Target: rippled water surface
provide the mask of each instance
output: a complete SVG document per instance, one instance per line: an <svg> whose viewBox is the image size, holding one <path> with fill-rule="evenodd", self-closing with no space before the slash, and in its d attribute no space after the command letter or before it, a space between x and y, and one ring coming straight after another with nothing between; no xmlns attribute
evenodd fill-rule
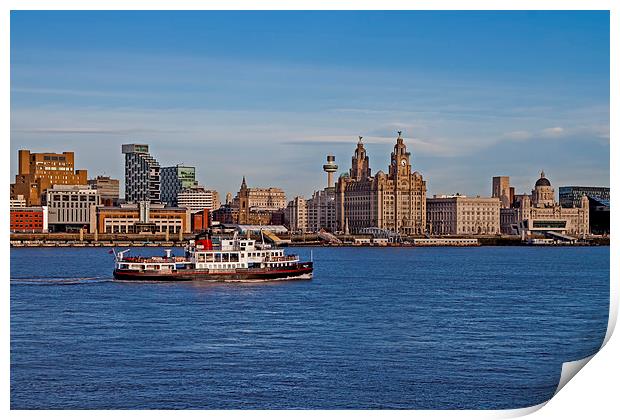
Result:
<svg viewBox="0 0 620 420"><path fill-rule="evenodd" d="M582 358L595 352L601 344L607 327L609 296L609 247L573 248L484 247L467 249L447 248L418 249L314 248L315 276L313 280L247 284L138 284L111 282L113 259L106 249L11 249L11 408L16 409L194 408L207 409L232 408L278 409L283 408L516 408L540 403L551 397L557 385L562 362ZM310 248L290 249L309 259ZM160 249L143 249L135 252L162 253Z"/></svg>

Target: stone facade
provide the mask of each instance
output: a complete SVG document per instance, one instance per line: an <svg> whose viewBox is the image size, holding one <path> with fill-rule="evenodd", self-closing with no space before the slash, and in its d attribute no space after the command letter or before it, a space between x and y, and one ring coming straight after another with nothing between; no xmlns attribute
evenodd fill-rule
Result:
<svg viewBox="0 0 620 420"><path fill-rule="evenodd" d="M308 210L306 205L306 201L302 196L298 196L289 202L284 212L285 218L285 226L293 232L306 232L308 229L308 222L307 218L308 214Z"/></svg>
<svg viewBox="0 0 620 420"><path fill-rule="evenodd" d="M420 173L411 171L411 155L407 150L400 132L391 156L388 174L381 171L372 176L368 157L360 136L352 161L352 167L348 174L341 175L336 185L335 204L338 230L357 234L362 228L374 227L385 229L403 235L420 235L426 232L426 183Z"/></svg>
<svg viewBox="0 0 620 420"><path fill-rule="evenodd" d="M277 212L285 209L287 205L285 193L282 189L273 187L267 188L248 188L246 182L245 177L243 177L241 187L237 195L233 201L232 207L237 207L239 210L239 224L260 224L251 222L251 213L260 214L272 212ZM264 218L258 217L262 220Z"/></svg>
<svg viewBox="0 0 620 420"><path fill-rule="evenodd" d="M469 197L457 195L458 196L437 196L427 199L427 214L428 232L432 235L492 235L500 233L500 207L501 203L499 197Z"/></svg>
<svg viewBox="0 0 620 420"><path fill-rule="evenodd" d="M323 229L332 232L337 230L335 195L335 187L329 187L319 191L315 191L312 197L306 201L308 232L317 232Z"/></svg>
<svg viewBox="0 0 620 420"><path fill-rule="evenodd" d="M514 199L511 195L514 190L510 188L510 178L507 176L497 176L492 178L492 198L499 198L501 203L501 208L509 208L511 205Z"/></svg>
<svg viewBox="0 0 620 420"><path fill-rule="evenodd" d="M537 181L531 195L516 195L514 208L501 209L501 232L508 234L519 234L526 236L539 232L554 231L568 235L579 236L589 234L589 205L587 196L581 196L580 207L565 208L555 201L555 193L550 181L546 178L543 171Z"/></svg>

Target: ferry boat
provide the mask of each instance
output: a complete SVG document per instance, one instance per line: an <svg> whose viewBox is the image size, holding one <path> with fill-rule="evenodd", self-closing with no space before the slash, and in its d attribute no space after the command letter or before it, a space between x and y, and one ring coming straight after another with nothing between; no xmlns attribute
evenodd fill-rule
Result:
<svg viewBox="0 0 620 420"><path fill-rule="evenodd" d="M230 282L239 281L258 281L308 279L312 278L313 262L301 262L298 255L285 255L284 250L246 238L240 238L236 235L231 239L219 238L219 242L209 238L192 240L185 248L185 256L172 256L170 248L165 250L165 257L136 257L126 256L129 250L115 253L115 268L113 274L115 280L136 281L222 281Z"/></svg>

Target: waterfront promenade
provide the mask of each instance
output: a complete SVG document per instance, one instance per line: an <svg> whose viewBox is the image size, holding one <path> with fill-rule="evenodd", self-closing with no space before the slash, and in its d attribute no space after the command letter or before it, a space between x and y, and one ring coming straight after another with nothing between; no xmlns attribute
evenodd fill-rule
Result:
<svg viewBox="0 0 620 420"><path fill-rule="evenodd" d="M35 233L31 234L21 233L10 234L10 247L137 247L141 246L154 247L163 247L184 246L189 240L194 238L195 234L174 235L156 234L147 235L141 234L105 234L53 233ZM389 247L435 245L440 246L472 246L474 243L463 243L459 244L456 240L464 239L469 241L476 240L476 245L487 246L520 246L524 244L519 236L511 235L439 236L429 238L438 239L437 243L424 244L425 237L404 237L403 242L391 243L372 243L369 235L338 235L337 238L342 242L338 244L331 243L320 238L318 234L295 234L293 235L279 235L280 241L277 245L296 246L381 246ZM591 236L577 245L609 245L609 237ZM261 237L253 236L254 239L261 240Z"/></svg>

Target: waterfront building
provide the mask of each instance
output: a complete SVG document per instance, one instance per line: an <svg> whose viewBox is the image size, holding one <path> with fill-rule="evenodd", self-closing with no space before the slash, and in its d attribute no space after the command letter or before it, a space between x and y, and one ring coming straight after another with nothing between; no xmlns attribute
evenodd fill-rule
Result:
<svg viewBox="0 0 620 420"><path fill-rule="evenodd" d="M161 201L160 192L160 165L154 157L149 154L149 146L145 144L126 144L122 146L122 153L125 154L125 201L129 203L135 203L143 201L148 201L152 203L158 203Z"/></svg>
<svg viewBox="0 0 620 420"><path fill-rule="evenodd" d="M428 231L431 235L494 235L500 233L500 209L501 203L499 197L469 197L461 195L443 196L434 195L426 200Z"/></svg>
<svg viewBox="0 0 620 420"><path fill-rule="evenodd" d="M610 200L600 199L594 197L588 197L589 207L590 233L598 235L610 235Z"/></svg>
<svg viewBox="0 0 620 420"><path fill-rule="evenodd" d="M501 209L500 216L501 232L511 234L519 234L525 238L536 234L584 236L590 232L589 225L589 205L587 196L583 195L579 207L569 208L562 207L555 199L554 190L543 170L530 195L520 195L516 196L513 208Z"/></svg>
<svg viewBox="0 0 620 420"><path fill-rule="evenodd" d="M580 186L565 186L559 188L559 201L561 206L567 208L575 208L580 207L582 200L584 196L588 198L589 217L589 227L592 234L610 234L610 187Z"/></svg>
<svg viewBox="0 0 620 420"><path fill-rule="evenodd" d="M233 200L232 193L227 191L225 199L225 204L230 205L232 204Z"/></svg>
<svg viewBox="0 0 620 420"><path fill-rule="evenodd" d="M24 197L27 206L37 206L41 205L42 197L47 189L54 185L85 185L87 182L87 170L74 170L74 152L52 153L32 153L28 150L18 150L18 172L15 177L15 181L11 186L10 198L16 198L20 195Z"/></svg>
<svg viewBox="0 0 620 420"><path fill-rule="evenodd" d="M254 217L264 219L264 216L259 216L259 213L265 214L274 212L278 212L283 215L282 211L287 205L285 194L282 189L273 187L265 188L248 188L245 177L243 177L241 187L231 206L239 208L238 224L260 224L251 221L251 213L256 213Z"/></svg>
<svg viewBox="0 0 620 420"><path fill-rule="evenodd" d="M291 200L288 204L285 211L285 224L292 232L306 232L308 229L308 225L307 221L308 211L306 205L306 201L303 196L298 196Z"/></svg>
<svg viewBox="0 0 620 420"><path fill-rule="evenodd" d="M94 179L88 180L88 185L93 189L97 190L100 197L101 203L111 206L116 204L119 202L120 194L120 183L118 179L114 179L108 176L98 176Z"/></svg>
<svg viewBox="0 0 620 420"><path fill-rule="evenodd" d="M10 208L26 207L26 200L24 196L20 194L14 198L10 198Z"/></svg>
<svg viewBox="0 0 620 420"><path fill-rule="evenodd" d="M89 228L91 212L90 209L101 204L100 196L98 190L92 188L88 185L55 185L46 191L46 195L45 202L48 208L48 223L50 231L59 232L78 230L82 228Z"/></svg>
<svg viewBox="0 0 620 420"><path fill-rule="evenodd" d="M196 171L195 167L189 166L175 165L177 166L165 167L161 168L161 194L160 196L161 202L165 203L170 206L178 206L177 198L178 194L183 190L199 186L196 180Z"/></svg>
<svg viewBox="0 0 620 420"><path fill-rule="evenodd" d="M197 211L205 209L212 211L218 209L220 205L219 195L217 191L204 189L204 187L196 186L197 187L185 188L178 192L175 202L177 207L186 207L193 211Z"/></svg>
<svg viewBox="0 0 620 420"><path fill-rule="evenodd" d="M333 173L339 168L335 163L335 155L327 155L327 163L323 165L323 169L327 174L327 186L323 190L315 191L310 199L306 200L306 217L307 231L312 232L318 232L322 229L332 232L337 229L335 194L335 189L333 179Z"/></svg>
<svg viewBox="0 0 620 420"><path fill-rule="evenodd" d="M402 235L420 235L425 233L426 225L426 183L419 172L412 172L411 157L399 130L387 173L380 171L372 177L368 157L360 136L352 161L352 165L348 174L341 175L336 184L335 202L338 230L356 233L365 228L376 227L389 230Z"/></svg>
<svg viewBox="0 0 620 420"><path fill-rule="evenodd" d="M492 198L499 198L501 203L501 208L507 208L511 207L514 200L514 189L510 185L510 178L507 176L497 176L492 178Z"/></svg>
<svg viewBox="0 0 620 420"><path fill-rule="evenodd" d="M210 211L206 208L200 211L192 212L191 217L191 228L192 232L199 233L197 232L202 232L208 229L210 225Z"/></svg>
<svg viewBox="0 0 620 420"><path fill-rule="evenodd" d="M247 221L247 223L240 223L237 220L237 224L262 225L284 225L285 221L285 209L279 210L254 210L250 211Z"/></svg>
<svg viewBox="0 0 620 420"><path fill-rule="evenodd" d="M47 206L32 206L30 207L15 207L10 209L10 233L46 233L48 230L48 210Z"/></svg>
<svg viewBox="0 0 620 420"><path fill-rule="evenodd" d="M579 186L565 186L559 188L559 201L561 206L568 208L581 206L581 199L584 195L591 199L599 201L605 201L609 202L610 198L610 187Z"/></svg>
<svg viewBox="0 0 620 420"><path fill-rule="evenodd" d="M310 232L318 232L322 229L332 232L337 230L336 208L335 197L335 188L332 186L319 191L315 191L310 199L308 199L306 203L307 215L307 230Z"/></svg>
<svg viewBox="0 0 620 420"><path fill-rule="evenodd" d="M230 204L225 204L211 213L211 215L213 222L217 222L223 224L237 224L239 217L239 208L234 206Z"/></svg>
<svg viewBox="0 0 620 420"><path fill-rule="evenodd" d="M118 207L101 206L97 207L91 207L91 221L90 228L91 232L124 234L143 233L165 233L174 234L191 232L191 213L189 209L185 208L165 207L165 204L151 203L147 200L137 203L122 204Z"/></svg>

